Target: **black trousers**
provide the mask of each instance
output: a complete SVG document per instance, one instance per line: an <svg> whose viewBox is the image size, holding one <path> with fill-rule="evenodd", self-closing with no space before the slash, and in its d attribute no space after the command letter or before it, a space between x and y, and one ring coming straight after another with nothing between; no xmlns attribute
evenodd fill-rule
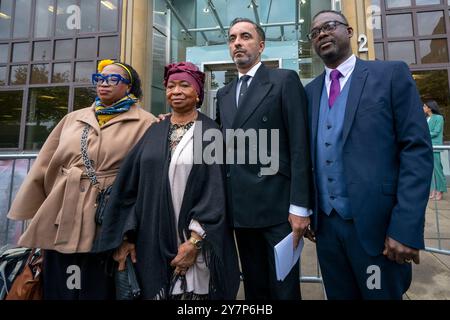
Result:
<svg viewBox="0 0 450 320"><path fill-rule="evenodd" d="M235 229L236 237L244 280L245 300L297 300L301 299L299 276L299 263L296 264L286 278L282 281L277 280L276 275L274 253L274 246L292 231L290 224L287 222L282 224L265 228L257 228L253 229L247 228L239 228Z"/></svg>
<svg viewBox="0 0 450 320"><path fill-rule="evenodd" d="M113 277L108 276L105 267L104 258L100 254L88 253L65 254L50 250L45 250L44 254L43 271L43 296L44 300L105 300L114 299L115 295Z"/></svg>

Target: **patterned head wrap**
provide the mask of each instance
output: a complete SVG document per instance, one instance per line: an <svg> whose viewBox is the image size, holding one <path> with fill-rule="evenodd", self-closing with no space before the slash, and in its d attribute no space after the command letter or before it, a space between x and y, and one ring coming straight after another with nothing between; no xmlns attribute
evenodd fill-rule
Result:
<svg viewBox="0 0 450 320"><path fill-rule="evenodd" d="M205 74L198 69L194 64L187 62L178 62L180 63L175 63L165 66L164 79L164 86L167 87L168 82L172 80L181 80L189 82L195 89L198 95L199 101L198 105L200 106L202 104L204 97L204 90Z"/></svg>

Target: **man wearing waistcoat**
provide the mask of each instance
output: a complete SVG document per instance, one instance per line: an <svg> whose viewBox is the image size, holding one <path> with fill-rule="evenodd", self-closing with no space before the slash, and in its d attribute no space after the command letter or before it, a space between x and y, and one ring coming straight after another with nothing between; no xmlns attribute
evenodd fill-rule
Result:
<svg viewBox="0 0 450 320"><path fill-rule="evenodd" d="M311 148L316 196L312 224L316 239L318 256L328 299L401 299L411 283L411 262L419 264L419 250L424 248L424 218L432 171L433 159L431 142L416 85L406 64L402 62L386 61L363 61L353 56L350 41L353 31L344 15L334 11L322 11L313 18L312 27L308 36L316 52L325 64L325 72L307 85L311 134Z"/></svg>
<svg viewBox="0 0 450 320"><path fill-rule="evenodd" d="M236 236L244 280L245 297L249 300L260 299L300 299L299 270L298 262L283 281L278 281L275 273L274 246L290 233L294 233L293 241L296 246L310 223L311 195L311 167L308 138L306 94L297 73L291 70L266 68L261 62L261 55L264 49L265 37L263 29L252 21L244 18L237 18L231 23L228 36L230 54L238 69L239 77L217 92L217 121L221 126L223 131L241 129L247 132L256 132L258 139L264 138L259 129L266 129L269 136L278 129L279 151L268 155L278 163L276 171L265 175L259 156L256 164L246 163L227 163L227 196ZM249 153L259 151L265 152L271 150L258 150L259 145L246 143L244 148L234 146L234 151L244 149L248 159Z"/></svg>

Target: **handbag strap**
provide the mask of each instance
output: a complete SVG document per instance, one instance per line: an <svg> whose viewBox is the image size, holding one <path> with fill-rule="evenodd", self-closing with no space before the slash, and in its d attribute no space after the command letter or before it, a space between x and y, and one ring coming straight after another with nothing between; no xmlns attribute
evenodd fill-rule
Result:
<svg viewBox="0 0 450 320"><path fill-rule="evenodd" d="M92 160L90 160L87 152L88 142L88 134L90 129L90 125L88 124L87 123L83 130L81 137L81 154L83 163L86 169L86 173L90 180L92 186L99 188L98 186L99 184L97 177L95 173L95 170L92 165Z"/></svg>

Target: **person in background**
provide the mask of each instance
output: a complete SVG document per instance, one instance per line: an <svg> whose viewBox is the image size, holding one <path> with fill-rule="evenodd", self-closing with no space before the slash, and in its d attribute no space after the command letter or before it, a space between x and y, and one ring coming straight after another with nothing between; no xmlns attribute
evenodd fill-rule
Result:
<svg viewBox="0 0 450 320"><path fill-rule="evenodd" d="M164 80L167 101L172 109L172 114L150 128L125 160L114 186L106 211L101 233L95 246L98 251L115 250L114 258L119 264L119 269L123 268L128 254L134 260L143 298L156 300L165 299L188 300L223 299L235 299L240 281L237 254L232 233L226 213L225 185L223 167L218 163L207 164L203 161L194 161L195 148L205 148L210 144L206 142L196 146L194 141L199 141L208 129L219 129L215 122L198 111L204 96L204 73L191 63L181 62L166 66Z"/></svg>
<svg viewBox="0 0 450 320"><path fill-rule="evenodd" d="M96 198L100 191L112 185L124 158L154 121L155 117L140 107L139 100L142 96L141 82L138 74L133 67L124 63L105 60L98 64L98 73L93 74L92 81L96 87L97 97L92 105L66 115L53 130L44 144L28 175L17 194L7 217L16 220L32 220L18 242L21 246L44 249L43 276L43 298L51 300L70 300L109 299L114 298L114 286L112 280L104 270L103 259L100 255L90 252L98 230L95 220ZM91 166L95 172L97 183L93 184L87 174L88 170L83 159L81 148L85 148ZM68 280L77 271L80 276L80 282L74 281L72 286Z"/></svg>
<svg viewBox="0 0 450 320"><path fill-rule="evenodd" d="M408 66L404 62L392 61L366 61L358 59L352 52L351 39L354 33L345 16L337 11L326 10L320 12L313 17L310 31L308 35L314 49L325 65L325 71L306 86L309 108L312 152L316 193L315 211L312 223L317 242L317 252L328 299L402 299L412 280L412 262L420 263L419 250L424 249L424 223L432 170L432 147L417 88Z"/></svg>
<svg viewBox="0 0 450 320"><path fill-rule="evenodd" d="M444 117L440 114L438 105L435 100L429 100L423 105L423 109L426 116L431 137L432 145L443 145ZM443 167L441 162L441 158L440 151L433 152L434 158L434 168L431 182L431 186L429 199L437 200L438 201L442 200L443 193L447 191L445 174L443 172Z"/></svg>

